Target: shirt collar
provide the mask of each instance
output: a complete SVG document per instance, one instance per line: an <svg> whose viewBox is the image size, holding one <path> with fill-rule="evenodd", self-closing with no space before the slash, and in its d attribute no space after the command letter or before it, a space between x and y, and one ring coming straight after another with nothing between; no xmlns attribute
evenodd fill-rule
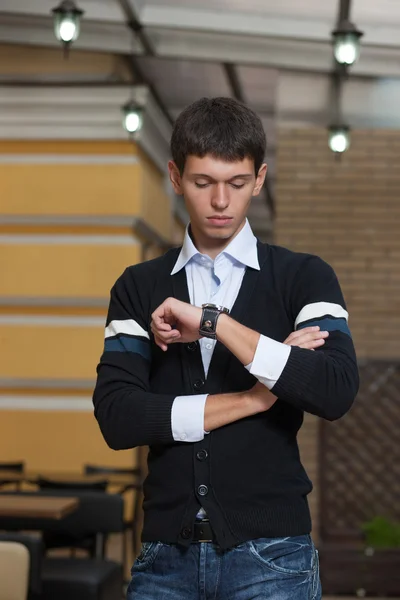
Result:
<svg viewBox="0 0 400 600"><path fill-rule="evenodd" d="M247 219L242 229L222 252L228 255L237 261L244 265L255 269L260 270L257 247L257 239L254 235ZM171 274L173 275L180 271L193 257L200 254L193 242L189 233L189 225L186 229L183 245L177 260Z"/></svg>

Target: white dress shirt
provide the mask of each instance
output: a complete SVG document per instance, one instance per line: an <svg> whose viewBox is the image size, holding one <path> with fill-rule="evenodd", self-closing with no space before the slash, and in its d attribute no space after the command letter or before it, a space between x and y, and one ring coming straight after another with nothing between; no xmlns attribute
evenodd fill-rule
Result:
<svg viewBox="0 0 400 600"><path fill-rule="evenodd" d="M208 256L200 253L196 248L187 229L182 248L171 274L173 275L185 267L191 305L199 306L208 302L231 309L237 297L247 267L260 270L257 248L257 241L247 220L244 227L224 250L213 260ZM207 394L192 395L176 397L172 406L171 421L173 437L177 441L194 442L201 441L204 437L204 414ZM253 360L246 368L267 387L271 389L279 378L286 364L291 347L261 335ZM208 338L199 339L205 376L207 376L216 341Z"/></svg>

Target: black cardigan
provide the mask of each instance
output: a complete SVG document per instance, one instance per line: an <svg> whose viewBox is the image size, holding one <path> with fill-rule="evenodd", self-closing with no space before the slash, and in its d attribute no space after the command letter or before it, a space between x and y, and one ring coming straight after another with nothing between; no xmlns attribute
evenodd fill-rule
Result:
<svg viewBox="0 0 400 600"><path fill-rule="evenodd" d="M151 313L170 295L189 303L185 269L172 276L170 274L179 254L180 248L168 251L163 257L127 268L112 288L107 323L122 321L107 340L97 371L98 376L93 398L95 414L106 442L115 450L149 445L149 473L144 486L144 518L143 541L161 541L186 545L191 542L193 521L200 505L205 508L220 546L226 549L249 539L301 535L311 531L307 496L313 488L300 460L296 437L303 420L303 410L330 420L340 418L351 406L358 390L358 369L351 335L343 319L338 319L323 347L315 351L292 347L287 364L272 391L279 399L269 411L246 418L215 430L196 443L175 442L171 430L171 408L176 396L203 393L215 394L248 390L257 381L220 342L215 347L207 379L204 374L199 344L172 344L164 354L155 344L150 329ZM345 305L338 281L331 267L316 256L292 252L284 248L258 242L260 272L248 267L230 316L248 327L281 342L293 331L296 318L304 306L319 302Z"/></svg>

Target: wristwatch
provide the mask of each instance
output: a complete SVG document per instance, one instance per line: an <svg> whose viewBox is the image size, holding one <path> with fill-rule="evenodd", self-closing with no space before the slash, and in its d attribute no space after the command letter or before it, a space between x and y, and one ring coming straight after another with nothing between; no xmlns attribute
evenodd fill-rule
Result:
<svg viewBox="0 0 400 600"><path fill-rule="evenodd" d="M218 318L222 313L229 314L230 310L222 306L208 303L202 305L202 317L201 317L199 333L203 337L214 339L216 339L216 330L217 322Z"/></svg>

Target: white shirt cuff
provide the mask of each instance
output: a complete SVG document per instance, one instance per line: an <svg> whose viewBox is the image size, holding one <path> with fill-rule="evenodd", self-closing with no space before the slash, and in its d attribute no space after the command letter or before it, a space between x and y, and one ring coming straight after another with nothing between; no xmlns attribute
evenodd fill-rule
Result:
<svg viewBox="0 0 400 600"><path fill-rule="evenodd" d="M208 394L203 394L199 395L181 396L176 397L172 405L171 418L171 424L173 437L175 441L193 442L204 440L204 419L205 405Z"/></svg>
<svg viewBox="0 0 400 600"><path fill-rule="evenodd" d="M270 390L271 390L281 375L289 357L291 346L281 343L260 334L260 337L252 363L244 367Z"/></svg>

